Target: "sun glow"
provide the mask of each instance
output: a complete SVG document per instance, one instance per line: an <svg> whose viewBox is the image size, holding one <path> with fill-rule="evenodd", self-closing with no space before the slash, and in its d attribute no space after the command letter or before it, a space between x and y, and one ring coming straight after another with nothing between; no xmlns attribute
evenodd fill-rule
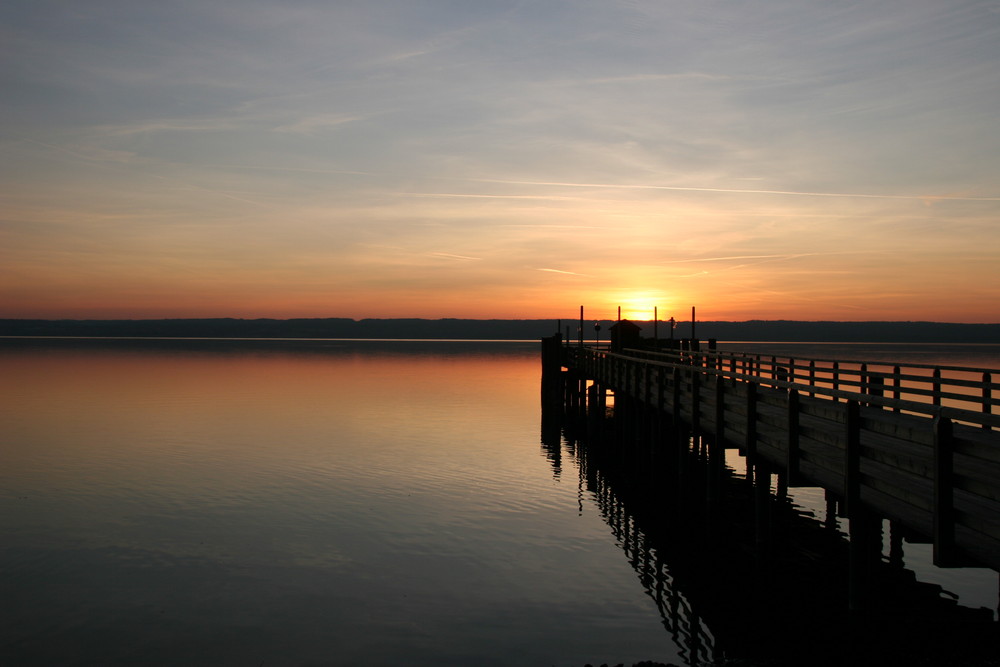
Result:
<svg viewBox="0 0 1000 667"><path fill-rule="evenodd" d="M621 309L621 319L644 321L651 321L656 317L660 319L667 319L671 316L670 309L674 307L670 298L662 292L638 291L619 296L617 300Z"/></svg>

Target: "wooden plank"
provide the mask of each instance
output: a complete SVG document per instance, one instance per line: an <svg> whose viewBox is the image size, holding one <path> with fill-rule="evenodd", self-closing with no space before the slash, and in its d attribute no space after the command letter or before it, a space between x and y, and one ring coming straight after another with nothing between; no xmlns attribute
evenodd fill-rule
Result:
<svg viewBox="0 0 1000 667"><path fill-rule="evenodd" d="M931 424L932 420L930 418L879 410L865 409L862 413L862 428L868 431L913 442L923 443L928 445L932 445Z"/></svg>
<svg viewBox="0 0 1000 667"><path fill-rule="evenodd" d="M993 501L985 501L981 498L972 494L956 491L954 498L955 523L995 540L1000 540L1000 504Z"/></svg>
<svg viewBox="0 0 1000 667"><path fill-rule="evenodd" d="M842 447L843 437L843 419L836 421L819 417L800 410L799 419L799 425L800 437L809 439L815 442L823 443L831 447ZM840 411L844 411L841 406Z"/></svg>
<svg viewBox="0 0 1000 667"><path fill-rule="evenodd" d="M932 513L922 511L909 504L870 486L862 487L861 500L873 508L878 508L878 512L888 518L899 522L904 525L910 530L926 538L932 534L933 528Z"/></svg>
<svg viewBox="0 0 1000 667"><path fill-rule="evenodd" d="M864 431L861 434L861 441L865 458L899 468L901 470L930 480L933 476L933 448L929 446L924 446L896 438L892 438Z"/></svg>
<svg viewBox="0 0 1000 667"><path fill-rule="evenodd" d="M804 482L810 482L815 486L823 488L829 491L838 497L843 497L843 492L842 481L843 483L842 471L839 470L835 471L825 467L818 465L813 461L803 457L800 461L800 473L801 477Z"/></svg>
<svg viewBox="0 0 1000 667"><path fill-rule="evenodd" d="M808 462L813 466L821 468L831 474L843 477L843 448L832 448L823 443L812 440L804 435L800 435L800 468L804 462ZM839 481L837 487L841 487Z"/></svg>
<svg viewBox="0 0 1000 667"><path fill-rule="evenodd" d="M1000 570L1000 539L995 539L961 525L956 525L955 530L956 543L961 545L961 553L971 556L972 562L964 561L969 565L984 565L995 570Z"/></svg>
<svg viewBox="0 0 1000 667"><path fill-rule="evenodd" d="M971 427L961 424L955 424L953 433L955 450L956 454L960 454L977 459L985 463L1000 464L1000 446L996 432L984 431L980 428Z"/></svg>
<svg viewBox="0 0 1000 667"><path fill-rule="evenodd" d="M904 502L912 506L917 510L927 512L929 516L933 510L933 480L909 474L897 468L870 460L862 460L863 483L865 487L875 489L899 501Z"/></svg>

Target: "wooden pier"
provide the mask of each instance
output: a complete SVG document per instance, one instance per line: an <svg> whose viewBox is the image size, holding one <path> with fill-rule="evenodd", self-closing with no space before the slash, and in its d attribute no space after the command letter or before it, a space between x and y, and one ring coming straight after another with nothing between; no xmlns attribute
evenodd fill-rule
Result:
<svg viewBox="0 0 1000 667"><path fill-rule="evenodd" d="M698 448L718 471L724 466L726 449L738 449L746 457L747 475L765 495L772 492L772 475L776 475L778 492L793 486L822 487L850 524L852 559L861 558L873 517L886 517L915 536L934 542L934 563L943 567L977 565L1000 571L1000 416L994 414L1000 388L993 371L953 367L778 358L718 351L713 342L676 341L665 351L636 348L602 349L577 343L566 346L559 335L542 340L542 402L575 414L605 414L610 403L667 447ZM673 436L657 438L668 428ZM853 575L851 585L861 585Z"/></svg>

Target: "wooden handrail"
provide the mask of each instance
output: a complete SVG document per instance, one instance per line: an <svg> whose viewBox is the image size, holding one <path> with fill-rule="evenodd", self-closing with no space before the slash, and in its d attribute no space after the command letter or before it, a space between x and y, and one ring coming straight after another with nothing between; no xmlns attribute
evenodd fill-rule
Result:
<svg viewBox="0 0 1000 667"><path fill-rule="evenodd" d="M992 406L1000 404L1000 384L991 381L998 371L957 366L905 365L888 362L869 362L815 359L805 360L783 359L766 355L750 355L708 351L689 352L633 350L629 349L619 353L585 347L565 349L572 357L589 355L631 361L638 361L655 366L690 370L696 367L701 374L765 386L789 389L838 401L857 401L897 412L906 412L931 416L944 415L953 420L980 425L985 429L1000 428L1000 416L993 414ZM967 377L955 378L944 375L943 370L963 373L969 376L979 375L979 381ZM931 374L913 374L909 369L929 369ZM956 392L952 388L967 388L973 392ZM931 400L912 400L914 396ZM816 363L830 363L829 368ZM883 367L892 371L872 367Z"/></svg>

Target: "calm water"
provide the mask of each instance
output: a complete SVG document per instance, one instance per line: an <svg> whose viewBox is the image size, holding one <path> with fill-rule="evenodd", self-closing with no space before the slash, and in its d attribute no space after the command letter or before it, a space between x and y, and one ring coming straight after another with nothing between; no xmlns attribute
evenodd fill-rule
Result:
<svg viewBox="0 0 1000 667"><path fill-rule="evenodd" d="M108 343L25 345L0 340L0 596L0 665L578 665L653 660L683 664L687 656L602 514L602 501L582 484L569 456L554 468L551 451L540 445L538 343L327 343ZM951 582L973 606L996 606L996 575L980 573ZM962 351L995 368L999 348Z"/></svg>
<svg viewBox="0 0 1000 667"><path fill-rule="evenodd" d="M229 349L221 343L193 347L0 348L0 419L4 438L0 476L0 570L2 577L0 664L327 665L565 665L672 658L677 652L656 611L592 503L580 504L575 476L556 478L540 446L538 344L365 344Z"/></svg>

